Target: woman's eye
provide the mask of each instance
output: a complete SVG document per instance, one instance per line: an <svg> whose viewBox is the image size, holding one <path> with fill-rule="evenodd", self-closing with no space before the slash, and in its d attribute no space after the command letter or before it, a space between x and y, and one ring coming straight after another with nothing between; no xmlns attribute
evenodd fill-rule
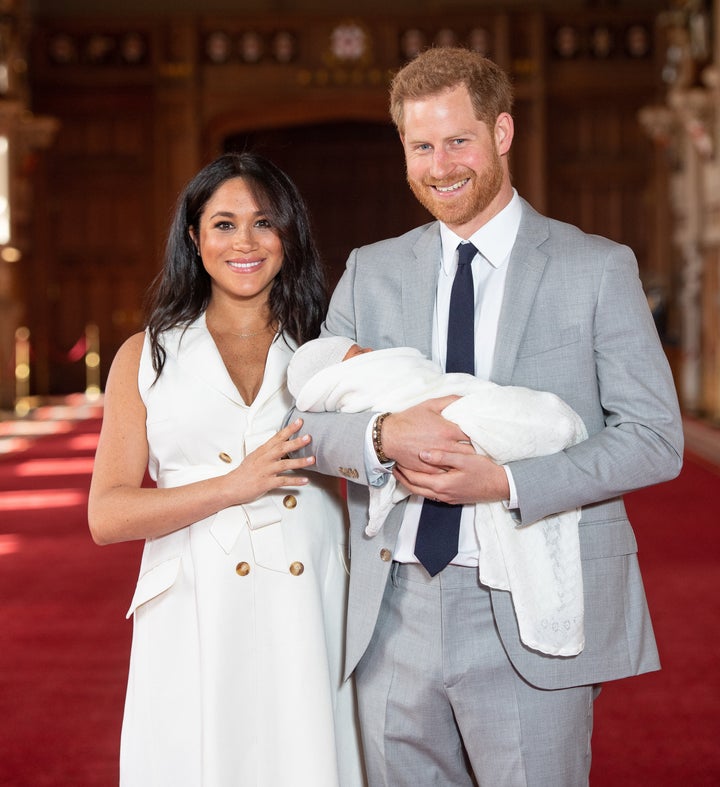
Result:
<svg viewBox="0 0 720 787"><path fill-rule="evenodd" d="M255 226L259 228L271 228L272 225L268 219L260 219L255 222Z"/></svg>
<svg viewBox="0 0 720 787"><path fill-rule="evenodd" d="M234 228L233 224L228 221L219 221L213 226L217 229L222 230L230 230Z"/></svg>

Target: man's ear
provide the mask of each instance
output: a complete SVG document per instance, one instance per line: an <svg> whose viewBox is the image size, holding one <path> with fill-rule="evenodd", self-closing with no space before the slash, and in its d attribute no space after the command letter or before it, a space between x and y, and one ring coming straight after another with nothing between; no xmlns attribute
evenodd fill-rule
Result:
<svg viewBox="0 0 720 787"><path fill-rule="evenodd" d="M510 150L514 135L514 124L512 116L508 113L501 113L498 117L495 124L494 135L496 147L499 155L506 155Z"/></svg>

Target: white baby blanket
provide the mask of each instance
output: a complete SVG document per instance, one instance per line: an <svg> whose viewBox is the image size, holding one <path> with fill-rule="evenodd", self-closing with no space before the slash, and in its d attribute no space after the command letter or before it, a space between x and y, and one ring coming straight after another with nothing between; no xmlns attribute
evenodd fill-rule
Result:
<svg viewBox="0 0 720 787"><path fill-rule="evenodd" d="M462 397L443 410L443 416L457 424L471 440L475 450L501 464L560 451L588 437L582 419L556 395L515 386L501 386L461 373L447 374L413 348L400 347L376 351L329 365L305 382L293 374L293 361L287 374L299 410L349 412L402 410L431 398L455 394ZM479 547L479 579L484 585L511 592L522 641L530 648L555 656L572 656L582 651L584 644L584 604L578 528L579 509L563 512L519 528L502 502L476 504L474 524ZM392 505L410 494L391 475L384 487L370 487L370 507L366 534L371 537L379 531ZM312 352L312 341L299 349L297 355ZM299 391L292 387L303 382Z"/></svg>

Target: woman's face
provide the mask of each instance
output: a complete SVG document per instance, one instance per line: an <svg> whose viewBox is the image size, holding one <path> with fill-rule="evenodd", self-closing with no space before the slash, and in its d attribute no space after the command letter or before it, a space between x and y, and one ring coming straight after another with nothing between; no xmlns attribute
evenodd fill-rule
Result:
<svg viewBox="0 0 720 787"><path fill-rule="evenodd" d="M266 301L273 282L281 268L284 256L282 243L276 230L272 227L268 218L259 208L250 190L242 178L237 177L224 182L208 201L200 217L199 230L192 228L190 234L200 254L205 269L211 278L213 297L221 293L236 299Z"/></svg>

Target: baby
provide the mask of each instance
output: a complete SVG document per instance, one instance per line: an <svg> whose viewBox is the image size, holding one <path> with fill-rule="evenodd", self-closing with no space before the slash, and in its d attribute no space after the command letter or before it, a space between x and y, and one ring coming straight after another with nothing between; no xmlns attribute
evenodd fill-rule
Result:
<svg viewBox="0 0 720 787"><path fill-rule="evenodd" d="M470 438L479 444L475 449L500 463L552 453L578 441L586 436L582 419L556 395L516 386L503 386L463 373L444 373L440 367L412 347L398 347L373 351L343 337L326 337L309 342L297 349L288 369L288 386L300 410L315 412L400 411L431 398L455 395L472 398L467 404L456 400L442 414L460 425Z"/></svg>
<svg viewBox="0 0 720 787"><path fill-rule="evenodd" d="M556 395L517 386L503 386L462 373L444 373L440 367L412 347L400 347L378 350L365 349L345 337L327 337L308 342L297 350L288 369L288 386L299 410L315 412L379 412L403 410L428 399L452 395L461 397L444 409L442 415L457 424L470 439L476 451L501 464L560 451L588 437L583 422L574 410ZM501 502L475 504L475 529L480 549L479 577L483 584L511 592L523 640L529 647L554 655L576 655L584 646L582 581L578 533L579 509L568 511L541 520L523 528L515 527L511 514ZM371 487L367 533L371 538L379 531L392 506L410 494L391 474L383 487Z"/></svg>

